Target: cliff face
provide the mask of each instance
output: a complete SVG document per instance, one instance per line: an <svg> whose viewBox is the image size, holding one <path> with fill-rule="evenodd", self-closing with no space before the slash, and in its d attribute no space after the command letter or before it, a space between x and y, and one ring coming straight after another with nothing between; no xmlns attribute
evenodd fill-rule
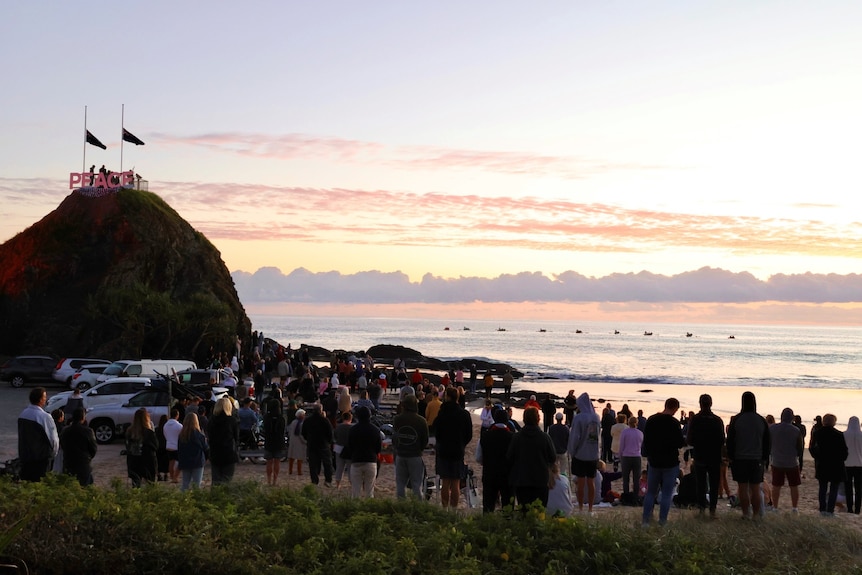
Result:
<svg viewBox="0 0 862 575"><path fill-rule="evenodd" d="M251 328L228 271L215 247L154 193L125 189L99 197L90 197L74 191L51 214L0 246L0 354L45 353L61 356L126 357L186 357L201 362L212 346L219 350L230 350L237 335L248 342Z"/></svg>

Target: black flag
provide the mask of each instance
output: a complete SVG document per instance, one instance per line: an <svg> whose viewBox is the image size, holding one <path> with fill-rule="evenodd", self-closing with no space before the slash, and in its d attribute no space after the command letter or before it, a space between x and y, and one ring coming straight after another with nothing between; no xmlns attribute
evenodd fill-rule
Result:
<svg viewBox="0 0 862 575"><path fill-rule="evenodd" d="M137 137L124 128L123 129L123 133L122 138L124 141L132 143L136 145L145 145L145 143Z"/></svg>
<svg viewBox="0 0 862 575"><path fill-rule="evenodd" d="M86 143L93 145L102 149L106 150L106 146L88 130L86 132Z"/></svg>

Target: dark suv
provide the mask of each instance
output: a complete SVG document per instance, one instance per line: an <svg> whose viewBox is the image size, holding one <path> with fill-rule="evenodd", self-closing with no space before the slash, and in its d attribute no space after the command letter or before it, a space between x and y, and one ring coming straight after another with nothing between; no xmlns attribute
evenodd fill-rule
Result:
<svg viewBox="0 0 862 575"><path fill-rule="evenodd" d="M0 380L9 381L13 387L20 388L26 383L42 383L53 382L53 372L58 360L47 356L18 356L7 361L0 369Z"/></svg>

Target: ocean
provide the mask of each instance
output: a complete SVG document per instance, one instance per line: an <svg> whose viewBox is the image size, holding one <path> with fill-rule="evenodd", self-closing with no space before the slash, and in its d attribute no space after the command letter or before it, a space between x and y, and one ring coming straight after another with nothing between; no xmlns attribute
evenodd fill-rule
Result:
<svg viewBox="0 0 862 575"><path fill-rule="evenodd" d="M360 352L376 344L396 344L415 349L425 355L448 361L476 358L509 364L526 375L514 383L513 391L526 390L563 396L571 389L589 392L597 406L609 401L628 404L632 410L643 409L647 415L661 410L663 400L672 396L679 399L685 411L696 411L699 394L708 393L714 397L714 410L726 420L739 410L741 392L748 390L756 392L759 412L779 416L783 407L792 407L809 426L817 414L834 413L842 428L850 416L862 413L862 328L834 327L654 323L650 324L556 321L496 321L441 319L329 317L252 315L253 328L284 345L309 345Z"/></svg>
<svg viewBox="0 0 862 575"><path fill-rule="evenodd" d="M606 382L656 385L747 386L862 390L862 328L794 326L657 324L644 325L591 322L480 321L415 319L264 316L252 316L253 328L285 345L311 344L329 349L364 350L375 344L399 344L443 360L478 358L507 363L526 374L520 384L538 387L555 382Z"/></svg>

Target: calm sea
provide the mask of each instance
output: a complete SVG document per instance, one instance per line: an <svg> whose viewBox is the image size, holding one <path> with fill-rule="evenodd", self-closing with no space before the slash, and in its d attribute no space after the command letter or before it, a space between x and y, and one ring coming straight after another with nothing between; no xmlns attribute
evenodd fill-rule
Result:
<svg viewBox="0 0 862 575"><path fill-rule="evenodd" d="M362 350L376 344L399 344L443 360L479 358L508 363L526 374L519 386L537 389L555 387L573 381L730 386L814 388L862 390L862 328L667 324L616 324L593 322L507 321L503 322L421 319L305 317L252 315L253 327L285 345L311 344L329 349Z"/></svg>

